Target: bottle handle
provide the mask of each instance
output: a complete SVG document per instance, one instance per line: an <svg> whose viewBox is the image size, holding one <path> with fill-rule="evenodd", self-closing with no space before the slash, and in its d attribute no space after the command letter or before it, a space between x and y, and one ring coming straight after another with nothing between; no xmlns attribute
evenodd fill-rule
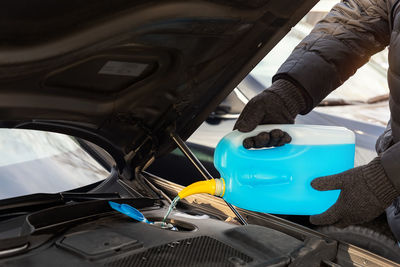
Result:
<svg viewBox="0 0 400 267"><path fill-rule="evenodd" d="M256 137L259 134L264 132L269 134L271 131L275 130L279 130L287 134L291 139L291 137L289 133L286 129L281 129L278 127L276 127L272 129L260 129L253 131L249 133L240 133L240 138L238 135L240 142L236 144L238 145L242 148L250 151L255 150L266 150L275 149L282 146L290 143L292 139L288 142L286 142L282 145L278 146L266 146L258 148L250 147L252 148L246 148L245 141L247 139L252 137ZM253 146L254 144L254 140L253 138L253 143L252 140L247 141L251 143L247 145Z"/></svg>

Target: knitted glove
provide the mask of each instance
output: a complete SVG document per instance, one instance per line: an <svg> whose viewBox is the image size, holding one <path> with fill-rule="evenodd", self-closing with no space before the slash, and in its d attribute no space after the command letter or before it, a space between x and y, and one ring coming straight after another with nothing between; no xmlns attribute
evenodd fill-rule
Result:
<svg viewBox="0 0 400 267"><path fill-rule="evenodd" d="M250 100L241 113L233 129L237 129L242 132L250 132L260 124L292 124L296 115L306 108L306 103L300 91L301 89L298 88L290 82L282 79L276 81L267 89ZM280 146L290 142L291 138L287 133L280 130L274 130L270 132L263 132L253 137L246 138L243 143L244 148L257 148L275 146Z"/></svg>
<svg viewBox="0 0 400 267"><path fill-rule="evenodd" d="M255 136L246 138L243 141L243 145L246 149L253 148L274 147L282 146L283 145L291 142L292 138L289 135L289 134L279 129L275 129L269 132L262 132Z"/></svg>
<svg viewBox="0 0 400 267"><path fill-rule="evenodd" d="M370 221L380 215L394 200L399 194L392 183L386 175L378 156L368 164L334 175L314 179L311 183L312 187L317 190L322 191L328 190L341 189L339 197L335 204L322 214L310 216L310 223L318 225L332 224L338 227L345 227L352 224L358 224Z"/></svg>

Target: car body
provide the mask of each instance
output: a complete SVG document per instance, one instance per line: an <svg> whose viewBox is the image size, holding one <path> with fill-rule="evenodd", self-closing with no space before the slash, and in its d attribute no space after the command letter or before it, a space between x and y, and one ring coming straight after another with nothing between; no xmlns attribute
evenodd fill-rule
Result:
<svg viewBox="0 0 400 267"><path fill-rule="evenodd" d="M149 221L160 221L179 186L145 171L157 159L167 154L177 146L181 147L204 175L208 173L190 154L183 143L217 106L307 11L317 1L128 1L124 0L104 1L19 1L5 2L1 10L0 31L0 119L2 128L42 131L66 134L72 138L109 173L105 179L71 190L55 193L38 193L0 200L0 266L273 266L308 266L362 264L365 259L378 265L395 263L353 246L342 243L319 233L274 216L242 210L237 211L217 198L202 196L182 201L169 221L177 230L167 229L135 220L112 209L108 201L129 205L139 209ZM249 224L238 225L234 217L247 219Z"/></svg>

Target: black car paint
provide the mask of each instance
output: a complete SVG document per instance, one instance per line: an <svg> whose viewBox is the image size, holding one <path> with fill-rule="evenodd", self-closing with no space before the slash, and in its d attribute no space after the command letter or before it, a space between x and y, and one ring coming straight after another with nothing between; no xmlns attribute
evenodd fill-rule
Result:
<svg viewBox="0 0 400 267"><path fill-rule="evenodd" d="M126 168L143 167L151 160L170 151L176 146L169 136L169 132L173 131L185 141L209 114L292 27L318 1L314 0L296 1L278 1L273 4L269 1L125 1L71 1L62 0L56 5L50 1L35 1L28 5L23 1L7 2L1 10L0 33L5 38L4 45L0 46L0 117L3 127L36 129L60 132L88 140L102 147L113 156L120 171ZM125 75L123 70L116 70L111 73L102 71L109 62L119 62L123 67L127 64L145 64L149 67L136 75Z"/></svg>

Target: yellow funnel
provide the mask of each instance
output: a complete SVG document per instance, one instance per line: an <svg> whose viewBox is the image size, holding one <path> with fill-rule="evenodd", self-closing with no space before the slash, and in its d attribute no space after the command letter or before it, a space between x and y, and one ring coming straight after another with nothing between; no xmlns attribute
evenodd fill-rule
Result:
<svg viewBox="0 0 400 267"><path fill-rule="evenodd" d="M205 181L202 181L196 182L186 187L178 193L178 196L182 199L188 196L201 193L206 193L217 196L223 197L225 190L225 183L223 178L219 178L221 179L213 179Z"/></svg>

